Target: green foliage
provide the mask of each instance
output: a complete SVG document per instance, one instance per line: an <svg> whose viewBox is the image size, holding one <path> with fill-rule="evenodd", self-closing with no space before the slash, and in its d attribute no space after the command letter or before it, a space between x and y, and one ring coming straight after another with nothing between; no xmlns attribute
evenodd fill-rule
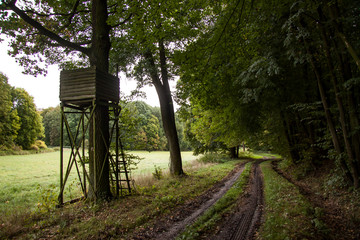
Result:
<svg viewBox="0 0 360 240"><path fill-rule="evenodd" d="M10 151L16 150L16 144L24 149L31 149L35 150L47 146L36 144L35 140L43 137L43 129L41 116L37 111L33 99L24 89L12 88L7 82L7 77L0 72L0 91L1 95L0 108L0 149L3 151Z"/></svg>
<svg viewBox="0 0 360 240"><path fill-rule="evenodd" d="M291 1L258 1L254 2L238 1L223 1L220 5L210 4L209 8L215 13L212 24L185 48L175 52L174 59L180 78L177 84L177 97L182 106L180 110L182 118L186 123L186 133L195 151L203 152L215 150L220 143L229 148L245 142L251 149L277 152L297 164L301 162L308 163L305 167L314 166L314 170L326 158L333 158L331 152L334 140L328 132L330 121L335 124L334 129L351 129L352 141L359 141L358 127L359 113L356 109L359 104L358 94L355 90L359 73L341 39L333 36L336 31L343 32L349 40L358 43L359 30L350 23L354 18L358 19L359 4L352 1L345 3L315 3L307 0L295 2ZM318 81L323 81L325 97L330 105L330 117L325 114L324 101L319 95ZM345 146L346 132L342 132L344 138L339 135L341 149L337 152L346 152ZM352 152L358 152L356 144L352 144ZM339 108L343 105L346 110L342 115ZM326 54L326 37L330 54ZM354 168L347 164L347 168Z"/></svg>
<svg viewBox="0 0 360 240"><path fill-rule="evenodd" d="M50 185L45 188L44 188L40 185L38 185L37 188L38 194L40 197L40 198L37 204L37 208L36 210L41 213L46 213L54 210L56 206L58 203L58 193L56 188L55 185Z"/></svg>
<svg viewBox="0 0 360 240"><path fill-rule="evenodd" d="M89 66L89 58L90 52L92 42L95 32L90 29L96 28L89 19L100 17L95 15L91 10L93 5L91 0L86 0L75 4L71 1L46 1L26 2L19 4L19 1L13 4L31 19L36 21L36 26L41 26L44 31L40 31L35 27L27 23L12 11L9 11L8 5L12 5L7 1L2 1L0 15L1 20L0 25L1 31L7 34L10 44L11 49L9 53L11 56L16 58L18 63L24 67L25 74L46 74L46 69L48 65L58 63L61 69L74 69L80 67ZM116 32L122 30L120 22L129 17L132 4L128 1L114 4L109 0L107 12L108 12L108 25L101 27L112 29Z"/></svg>
<svg viewBox="0 0 360 240"><path fill-rule="evenodd" d="M58 106L54 108L52 107L42 110L41 114L43 121L44 131L45 137L44 139L47 145L52 146L60 146L60 138L61 132L60 134L61 117L61 113L60 106ZM64 144L67 145L69 144Z"/></svg>
<svg viewBox="0 0 360 240"><path fill-rule="evenodd" d="M31 145L35 142L36 139L43 137L44 133L44 129L42 123L42 119L39 113L36 109L33 99L24 89L14 88L11 93L14 109L16 109L20 120L20 128L16 137L15 142L17 144L25 149L29 149Z"/></svg>
<svg viewBox="0 0 360 240"><path fill-rule="evenodd" d="M150 151L157 150L163 150L165 146L161 146L160 125L159 119L152 113L158 111L158 108L149 106L149 105L143 102L136 101L134 102L122 103L123 107L121 112L120 121L121 138L124 143L124 147L127 149L138 150L146 150Z"/></svg>
<svg viewBox="0 0 360 240"><path fill-rule="evenodd" d="M154 172L152 174L155 179L159 180L163 178L163 173L161 167L154 165Z"/></svg>
<svg viewBox="0 0 360 240"><path fill-rule="evenodd" d="M228 161L232 160L227 156L223 154L217 153L206 153L198 158L199 163L200 162L207 163L223 163L227 161Z"/></svg>
<svg viewBox="0 0 360 240"><path fill-rule="evenodd" d="M167 142L163 128L162 123L161 115L159 107L152 107L141 101L131 101L129 102L122 102L122 109L120 119L120 124L121 138L125 148L129 150L144 150L149 151L162 150L168 150ZM183 150L189 150L189 145L183 135L182 130L183 130L181 121L177 121L177 125L180 126L179 131L179 140Z"/></svg>
<svg viewBox="0 0 360 240"><path fill-rule="evenodd" d="M20 120L16 109L13 108L13 103L11 95L11 87L8 83L7 77L2 73L0 73L0 131L0 146L5 150L13 147L15 138L16 139L18 132L20 128Z"/></svg>

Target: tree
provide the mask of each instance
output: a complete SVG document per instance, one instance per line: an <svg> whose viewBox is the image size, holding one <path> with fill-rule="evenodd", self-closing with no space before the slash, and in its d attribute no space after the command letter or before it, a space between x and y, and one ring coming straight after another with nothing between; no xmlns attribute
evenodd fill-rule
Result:
<svg viewBox="0 0 360 240"><path fill-rule="evenodd" d="M129 102L127 107L132 109L137 120L138 125L136 134L135 139L135 144L133 145L133 149L153 151L154 150L159 150L160 146L160 125L159 120L156 116L152 114L153 111L151 106L150 106L144 102L140 101L133 102Z"/></svg>
<svg viewBox="0 0 360 240"><path fill-rule="evenodd" d="M124 40L117 43L121 47L117 47L114 57L118 62L125 63L132 62L135 66L132 70L132 74L139 81L139 87L149 83L154 86L158 94L160 105L162 121L170 152L170 172L174 175L182 175L183 173L179 141L175 118L172 95L170 89L169 82L172 78L173 71L171 62L171 58L173 50L196 36L201 24L201 15L203 10L206 5L205 1L200 3L197 1L144 1L134 4L134 16L129 23ZM127 47L123 47L126 43Z"/></svg>
<svg viewBox="0 0 360 240"><path fill-rule="evenodd" d="M42 115L44 129L45 139L45 143L50 146L60 146L60 138L61 134L60 130L61 114L60 106L56 106L58 107L52 107L45 109L41 112L41 117Z"/></svg>
<svg viewBox="0 0 360 240"><path fill-rule="evenodd" d="M4 74L0 73L0 146L6 149L12 147L17 136L18 132L20 128L20 120L16 109L13 108L13 104L11 94L11 87L8 83L8 79Z"/></svg>
<svg viewBox="0 0 360 240"><path fill-rule="evenodd" d="M200 133L205 136L217 133L217 138L229 143L243 139L251 146L273 150L292 160L293 164L302 164L307 168L321 164L324 158L336 159L350 183L358 187L359 162L358 157L359 127L359 103L357 78L359 74L355 56L350 47L357 45L360 33L353 23L358 19L358 4L353 1L340 2L336 1L300 1L295 3L291 1L259 1L249 3L245 1L223 1L213 25L183 51L178 54L176 62L180 67L180 77L178 95L186 109L200 108L202 112L196 122L202 121L211 124ZM220 127L225 125L231 127L232 133ZM196 128L196 123L191 122L192 126Z"/></svg>
<svg viewBox="0 0 360 240"><path fill-rule="evenodd" d="M354 84L354 80L359 74L356 58L351 50L351 40L357 41L360 35L358 29L348 22L358 18L358 11L359 3L354 1L342 2L335 1L331 2L325 1L320 1L315 4L308 4L301 2L293 6L292 12L285 26L288 34L287 44L289 48L295 37L301 40L304 46L304 50L308 55L307 61L310 65L318 85L319 90L328 128L338 160L348 181L356 188L360 187L360 141L359 122L360 120L358 108L359 100L356 93L357 88L357 84ZM330 112L331 106L336 107L336 112ZM297 53L292 55L296 61L299 58Z"/></svg>
<svg viewBox="0 0 360 240"><path fill-rule="evenodd" d="M44 136L44 129L42 123L42 119L39 113L36 109L34 102L33 97L28 94L24 89L18 88L13 88L11 92L12 97L12 101L14 108L17 112L20 120L20 128L18 131L15 141L16 144L20 146L24 149L29 149L34 144L36 140Z"/></svg>
<svg viewBox="0 0 360 240"><path fill-rule="evenodd" d="M178 83L178 90L177 95L187 113L182 116L190 119L190 130L197 141L194 141L200 151L214 150L225 147L230 148L237 147L251 135L259 131L260 120L259 106L251 95L252 90L239 87L238 77L249 63L251 57L256 56L253 45L247 44L242 40L246 38L250 40L257 36L238 30L243 27L244 22L241 16L248 14L251 5L244 5L245 1L225 1L211 6L215 16L212 21L217 24L210 24L197 40L188 45L186 52L180 50L175 56L175 62L180 68L179 74L181 79ZM241 91L247 91L247 95L241 95Z"/></svg>
<svg viewBox="0 0 360 240"><path fill-rule="evenodd" d="M97 0L85 1L38 1L34 2L24 1L9 0L1 2L1 21L0 25L2 32L13 38L10 45L13 49L10 54L16 58L21 65L25 67L25 72L35 74L44 72L44 68L39 63L49 64L60 63L62 67L71 68L87 65L94 66L101 71L109 73L109 55L111 47L110 32L124 23L129 17L126 2L117 2ZM89 192L89 198L107 198L111 195L109 181L109 167L107 159L105 158L108 144L109 121L108 110L106 106L97 106L95 113L96 128L95 141L90 135L90 180L96 192ZM96 148L96 157L92 152ZM72 55L77 55L73 59ZM41 58L45 56L45 61ZM95 132L90 129L90 133Z"/></svg>

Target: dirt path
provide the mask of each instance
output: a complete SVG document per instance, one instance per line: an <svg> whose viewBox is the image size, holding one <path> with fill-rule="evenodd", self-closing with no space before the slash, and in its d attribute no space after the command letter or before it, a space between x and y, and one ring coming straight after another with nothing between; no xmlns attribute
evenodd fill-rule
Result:
<svg viewBox="0 0 360 240"><path fill-rule="evenodd" d="M221 182L217 184L204 194L196 199L177 209L167 218L158 220L154 226L138 231L133 239L164 239L168 240L173 239L184 230L187 226L191 224L201 215L227 192L240 176L244 168L244 164L237 167L225 178ZM204 239L251 239L260 222L263 206L263 181L258 161L253 166L252 173L250 179L249 185L245 193L239 200L235 210L230 215L224 216L224 221L222 221L220 230L213 233L205 234Z"/></svg>
<svg viewBox="0 0 360 240"><path fill-rule="evenodd" d="M161 234L157 236L157 239L173 239L190 224L192 223L210 207L218 201L233 185L240 176L243 171L244 167L240 167L227 181L225 181L223 185L219 190L218 188L218 192L214 193L210 199L202 204L201 206L186 218L178 222L171 226L168 230Z"/></svg>
<svg viewBox="0 0 360 240"><path fill-rule="evenodd" d="M261 161L256 161L253 165L252 173L250 179L249 185L246 192L240 199L236 208L230 216L226 216L223 221L217 233L214 234L214 236L208 236L207 239L217 239L221 240L225 239L234 240L253 239L256 231L260 225L261 218L263 210L264 203L263 188L263 180L259 163Z"/></svg>

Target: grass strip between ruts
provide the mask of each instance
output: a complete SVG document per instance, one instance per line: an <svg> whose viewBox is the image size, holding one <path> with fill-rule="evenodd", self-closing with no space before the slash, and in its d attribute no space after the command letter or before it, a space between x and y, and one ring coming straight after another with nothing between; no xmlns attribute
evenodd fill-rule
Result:
<svg viewBox="0 0 360 240"><path fill-rule="evenodd" d="M250 176L251 168L252 163L247 163L242 173L233 186L227 191L225 195L221 198L201 216L191 225L186 228L176 239L180 240L181 239L195 239L200 236L200 232L207 231L205 230L210 229L215 226L216 223L221 220L223 215L231 210L234 206L240 195L243 194L246 185Z"/></svg>

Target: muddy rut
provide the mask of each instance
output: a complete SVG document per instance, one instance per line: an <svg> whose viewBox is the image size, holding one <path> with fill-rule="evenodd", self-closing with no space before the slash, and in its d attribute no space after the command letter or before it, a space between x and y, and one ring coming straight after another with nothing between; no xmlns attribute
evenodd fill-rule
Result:
<svg viewBox="0 0 360 240"><path fill-rule="evenodd" d="M236 208L231 213L224 217L216 231L211 233L207 233L201 238L208 239L252 239L256 230L259 225L263 207L263 182L259 162L255 162L252 167L252 171L248 186L244 194L239 199ZM164 219L159 220L155 225L141 232L137 232L135 239L175 239L187 226L191 224L225 194L233 185L243 172L244 164L237 167L222 181L207 192L195 200L176 210L177 213ZM177 216L176 220L172 216Z"/></svg>
<svg viewBox="0 0 360 240"><path fill-rule="evenodd" d="M249 185L247 189L245 194L240 198L237 206L235 210L229 216L225 217L217 233L213 237L209 236L209 239L222 239L237 240L254 239L256 231L259 228L264 205L263 186L263 180L259 164L259 160L253 164L252 174L250 178Z"/></svg>
<svg viewBox="0 0 360 240"><path fill-rule="evenodd" d="M172 227L163 233L157 236L157 239L173 239L181 232L190 224L191 224L201 215L226 193L233 185L240 176L244 169L244 166L243 166L237 170L230 178L225 181L223 185L218 191L219 192L214 193L210 199L202 204L199 208L187 217L171 226Z"/></svg>

